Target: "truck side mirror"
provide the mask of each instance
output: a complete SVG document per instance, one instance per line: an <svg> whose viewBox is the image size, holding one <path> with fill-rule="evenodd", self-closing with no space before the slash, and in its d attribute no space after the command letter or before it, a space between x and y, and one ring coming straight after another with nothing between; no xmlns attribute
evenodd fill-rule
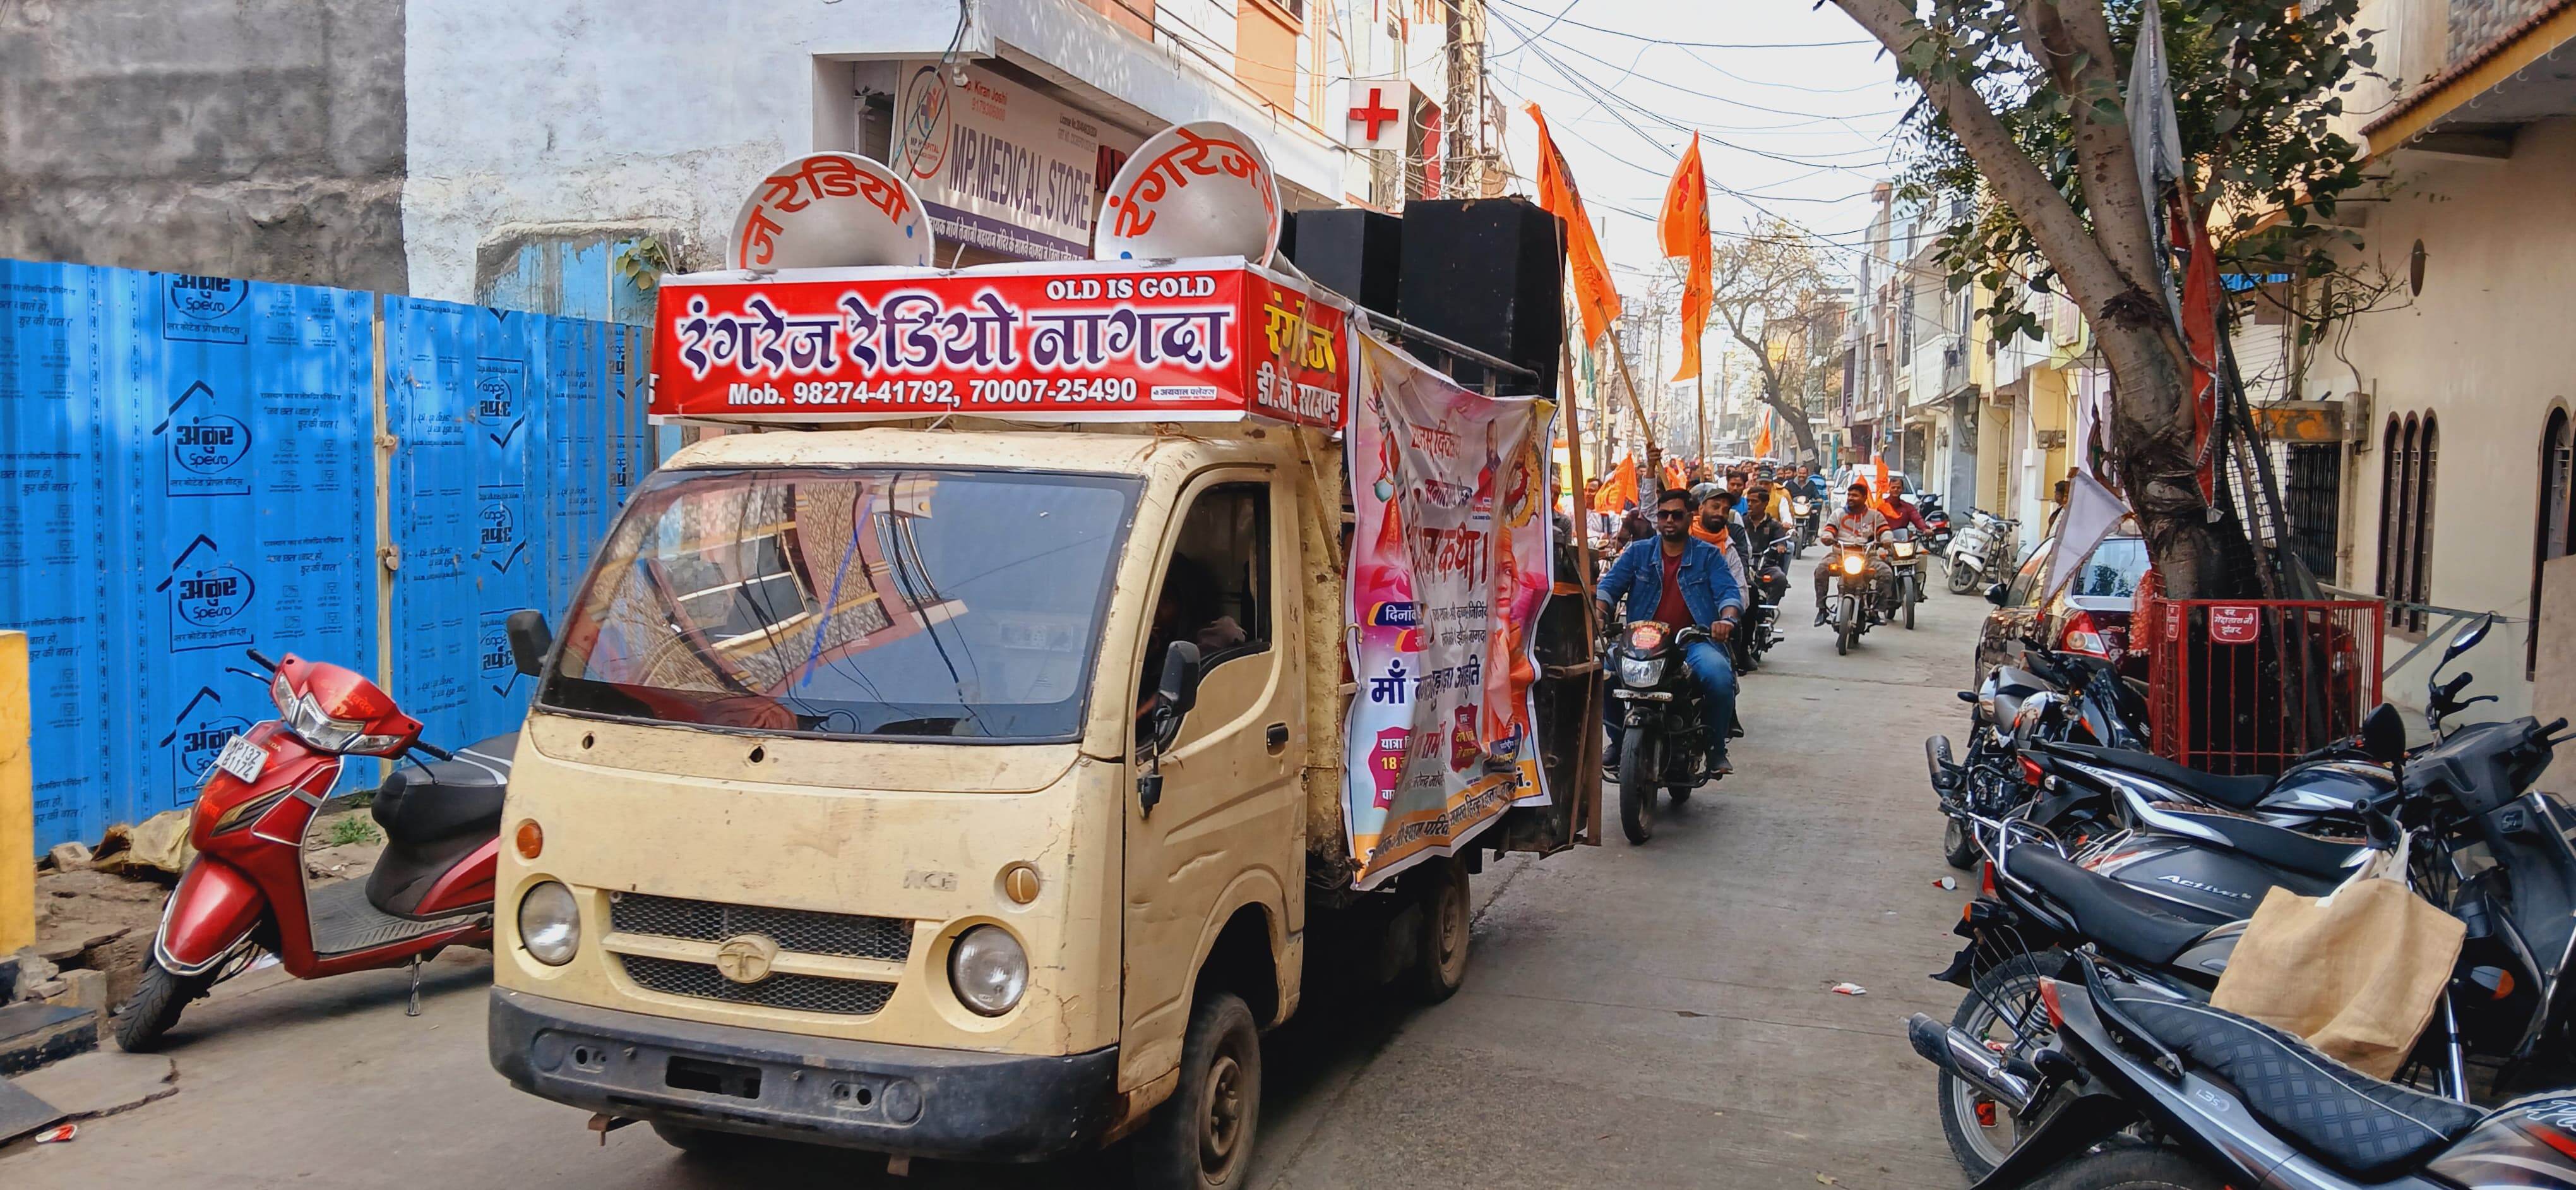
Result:
<svg viewBox="0 0 2576 1190"><path fill-rule="evenodd" d="M532 677L540 676L553 643L551 631L542 612L532 609L521 609L510 614L505 621L505 633L518 672Z"/></svg>
<svg viewBox="0 0 2576 1190"><path fill-rule="evenodd" d="M1996 606L2001 607L2006 605L2008 594L2008 587L2002 583L1995 583L1989 585L1985 592L1985 597L1987 601Z"/></svg>
<svg viewBox="0 0 2576 1190"><path fill-rule="evenodd" d="M1177 738L1183 719L1193 707L1201 678L1201 654L1196 644L1186 641L1173 641L1168 648L1157 688L1157 704L1153 712L1152 731L1156 752L1168 749Z"/></svg>

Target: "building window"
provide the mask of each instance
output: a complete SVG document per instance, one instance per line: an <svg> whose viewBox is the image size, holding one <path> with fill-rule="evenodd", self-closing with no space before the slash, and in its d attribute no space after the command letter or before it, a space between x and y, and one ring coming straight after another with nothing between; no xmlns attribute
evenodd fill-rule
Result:
<svg viewBox="0 0 2576 1190"><path fill-rule="evenodd" d="M2547 562L2576 551L2576 507L2571 507L2571 499L2576 499L2576 482L2571 482L2571 470L2576 470L2576 441L2571 441L2571 426L2567 410L2557 408L2549 413L2541 440L2539 502L2536 517L2536 540L2530 599L2531 615L2537 624L2543 592L2542 568ZM2536 630L2527 635L2526 679L2535 675L2538 634Z"/></svg>
<svg viewBox="0 0 2576 1190"><path fill-rule="evenodd" d="M2430 413L2419 418L2409 413L2401 422L2392 415L2386 435L2383 462L2383 520L2378 567L2380 595L2394 602L2419 605L2429 603L2430 559L2432 555L2439 425ZM2420 607L2400 611L2392 622L2406 631L2423 632L2426 618Z"/></svg>
<svg viewBox="0 0 2576 1190"><path fill-rule="evenodd" d="M2283 495L2292 544L2310 573L2326 581L2334 581L2341 502L2342 448L2337 444L2293 443L2286 446L2288 475Z"/></svg>

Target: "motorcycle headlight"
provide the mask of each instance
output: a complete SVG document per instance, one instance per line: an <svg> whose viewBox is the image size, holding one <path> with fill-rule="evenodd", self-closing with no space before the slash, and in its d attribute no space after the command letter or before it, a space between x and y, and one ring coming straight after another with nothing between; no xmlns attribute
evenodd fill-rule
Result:
<svg viewBox="0 0 2576 1190"><path fill-rule="evenodd" d="M1023 948L1008 932L997 926L981 925L964 932L952 947L949 959L949 972L954 992L969 1009L985 1016L1000 1016L1014 1007L1027 989L1028 967Z"/></svg>
<svg viewBox="0 0 2576 1190"><path fill-rule="evenodd" d="M1862 554L1856 551L1847 551L1842 555L1840 566L1844 574L1851 576L1859 576L1866 568L1866 562Z"/></svg>
<svg viewBox="0 0 2576 1190"><path fill-rule="evenodd" d="M1660 683L1665 660L1661 658L1641 658L1623 655L1619 660L1620 676L1623 685L1637 689L1649 688Z"/></svg>
<svg viewBox="0 0 2576 1190"><path fill-rule="evenodd" d="M1917 548L1915 544L1909 541L1900 541L1893 544L1894 556L1900 559L1910 559L1915 555Z"/></svg>
<svg viewBox="0 0 2576 1190"><path fill-rule="evenodd" d="M364 722L332 718L324 712L312 694L297 695L280 707L287 727L300 739L321 751L337 753L370 753L388 750L401 743L401 736L363 733Z"/></svg>
<svg viewBox="0 0 2576 1190"><path fill-rule="evenodd" d="M534 885L524 894L518 910L517 921L520 943L529 954L548 966L561 966L571 961L578 949L581 933L577 901L570 889L559 882L548 880Z"/></svg>
<svg viewBox="0 0 2576 1190"><path fill-rule="evenodd" d="M1794 499L1791 503L1791 508L1794 515L1800 517L1806 516L1810 509L1810 502L1805 499Z"/></svg>

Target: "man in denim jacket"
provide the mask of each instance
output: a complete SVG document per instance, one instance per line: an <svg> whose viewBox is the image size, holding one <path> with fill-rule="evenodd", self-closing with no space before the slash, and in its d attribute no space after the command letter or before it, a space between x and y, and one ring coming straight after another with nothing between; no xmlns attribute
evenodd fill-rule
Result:
<svg viewBox="0 0 2576 1190"><path fill-rule="evenodd" d="M1707 631L1713 640L1693 642L1683 654L1684 664L1703 690L1713 775L1732 772L1727 756L1728 725L1732 723L1737 686L1725 644L1741 614L1742 594L1720 550L1690 535L1691 501L1687 490L1672 489L1661 492L1655 512L1656 537L1628 545L1604 575L1597 593L1603 620L1608 623L1624 601L1627 624L1656 620L1675 630L1695 625ZM1605 721L1611 734L1606 759L1615 767L1623 733L1617 701L1605 699Z"/></svg>

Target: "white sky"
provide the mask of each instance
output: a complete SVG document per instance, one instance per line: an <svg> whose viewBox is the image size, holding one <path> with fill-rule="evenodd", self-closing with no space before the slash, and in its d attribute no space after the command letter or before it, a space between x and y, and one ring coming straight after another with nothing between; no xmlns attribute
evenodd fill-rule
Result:
<svg viewBox="0 0 2576 1190"><path fill-rule="evenodd" d="M1651 224L1672 170L1696 128L1712 190L1711 226L1720 237L1764 213L1776 214L1840 247L1856 246L1871 216L1870 187L1893 173L1895 122L1915 96L1867 34L1830 3L1811 8L1811 0L1489 0L1489 73L1498 91L1510 96L1516 125L1520 101L1538 101L1598 225L1607 218L1603 240L1624 297L1647 286L1641 271L1665 272ZM1513 160L1516 173L1534 175L1535 163Z"/></svg>

